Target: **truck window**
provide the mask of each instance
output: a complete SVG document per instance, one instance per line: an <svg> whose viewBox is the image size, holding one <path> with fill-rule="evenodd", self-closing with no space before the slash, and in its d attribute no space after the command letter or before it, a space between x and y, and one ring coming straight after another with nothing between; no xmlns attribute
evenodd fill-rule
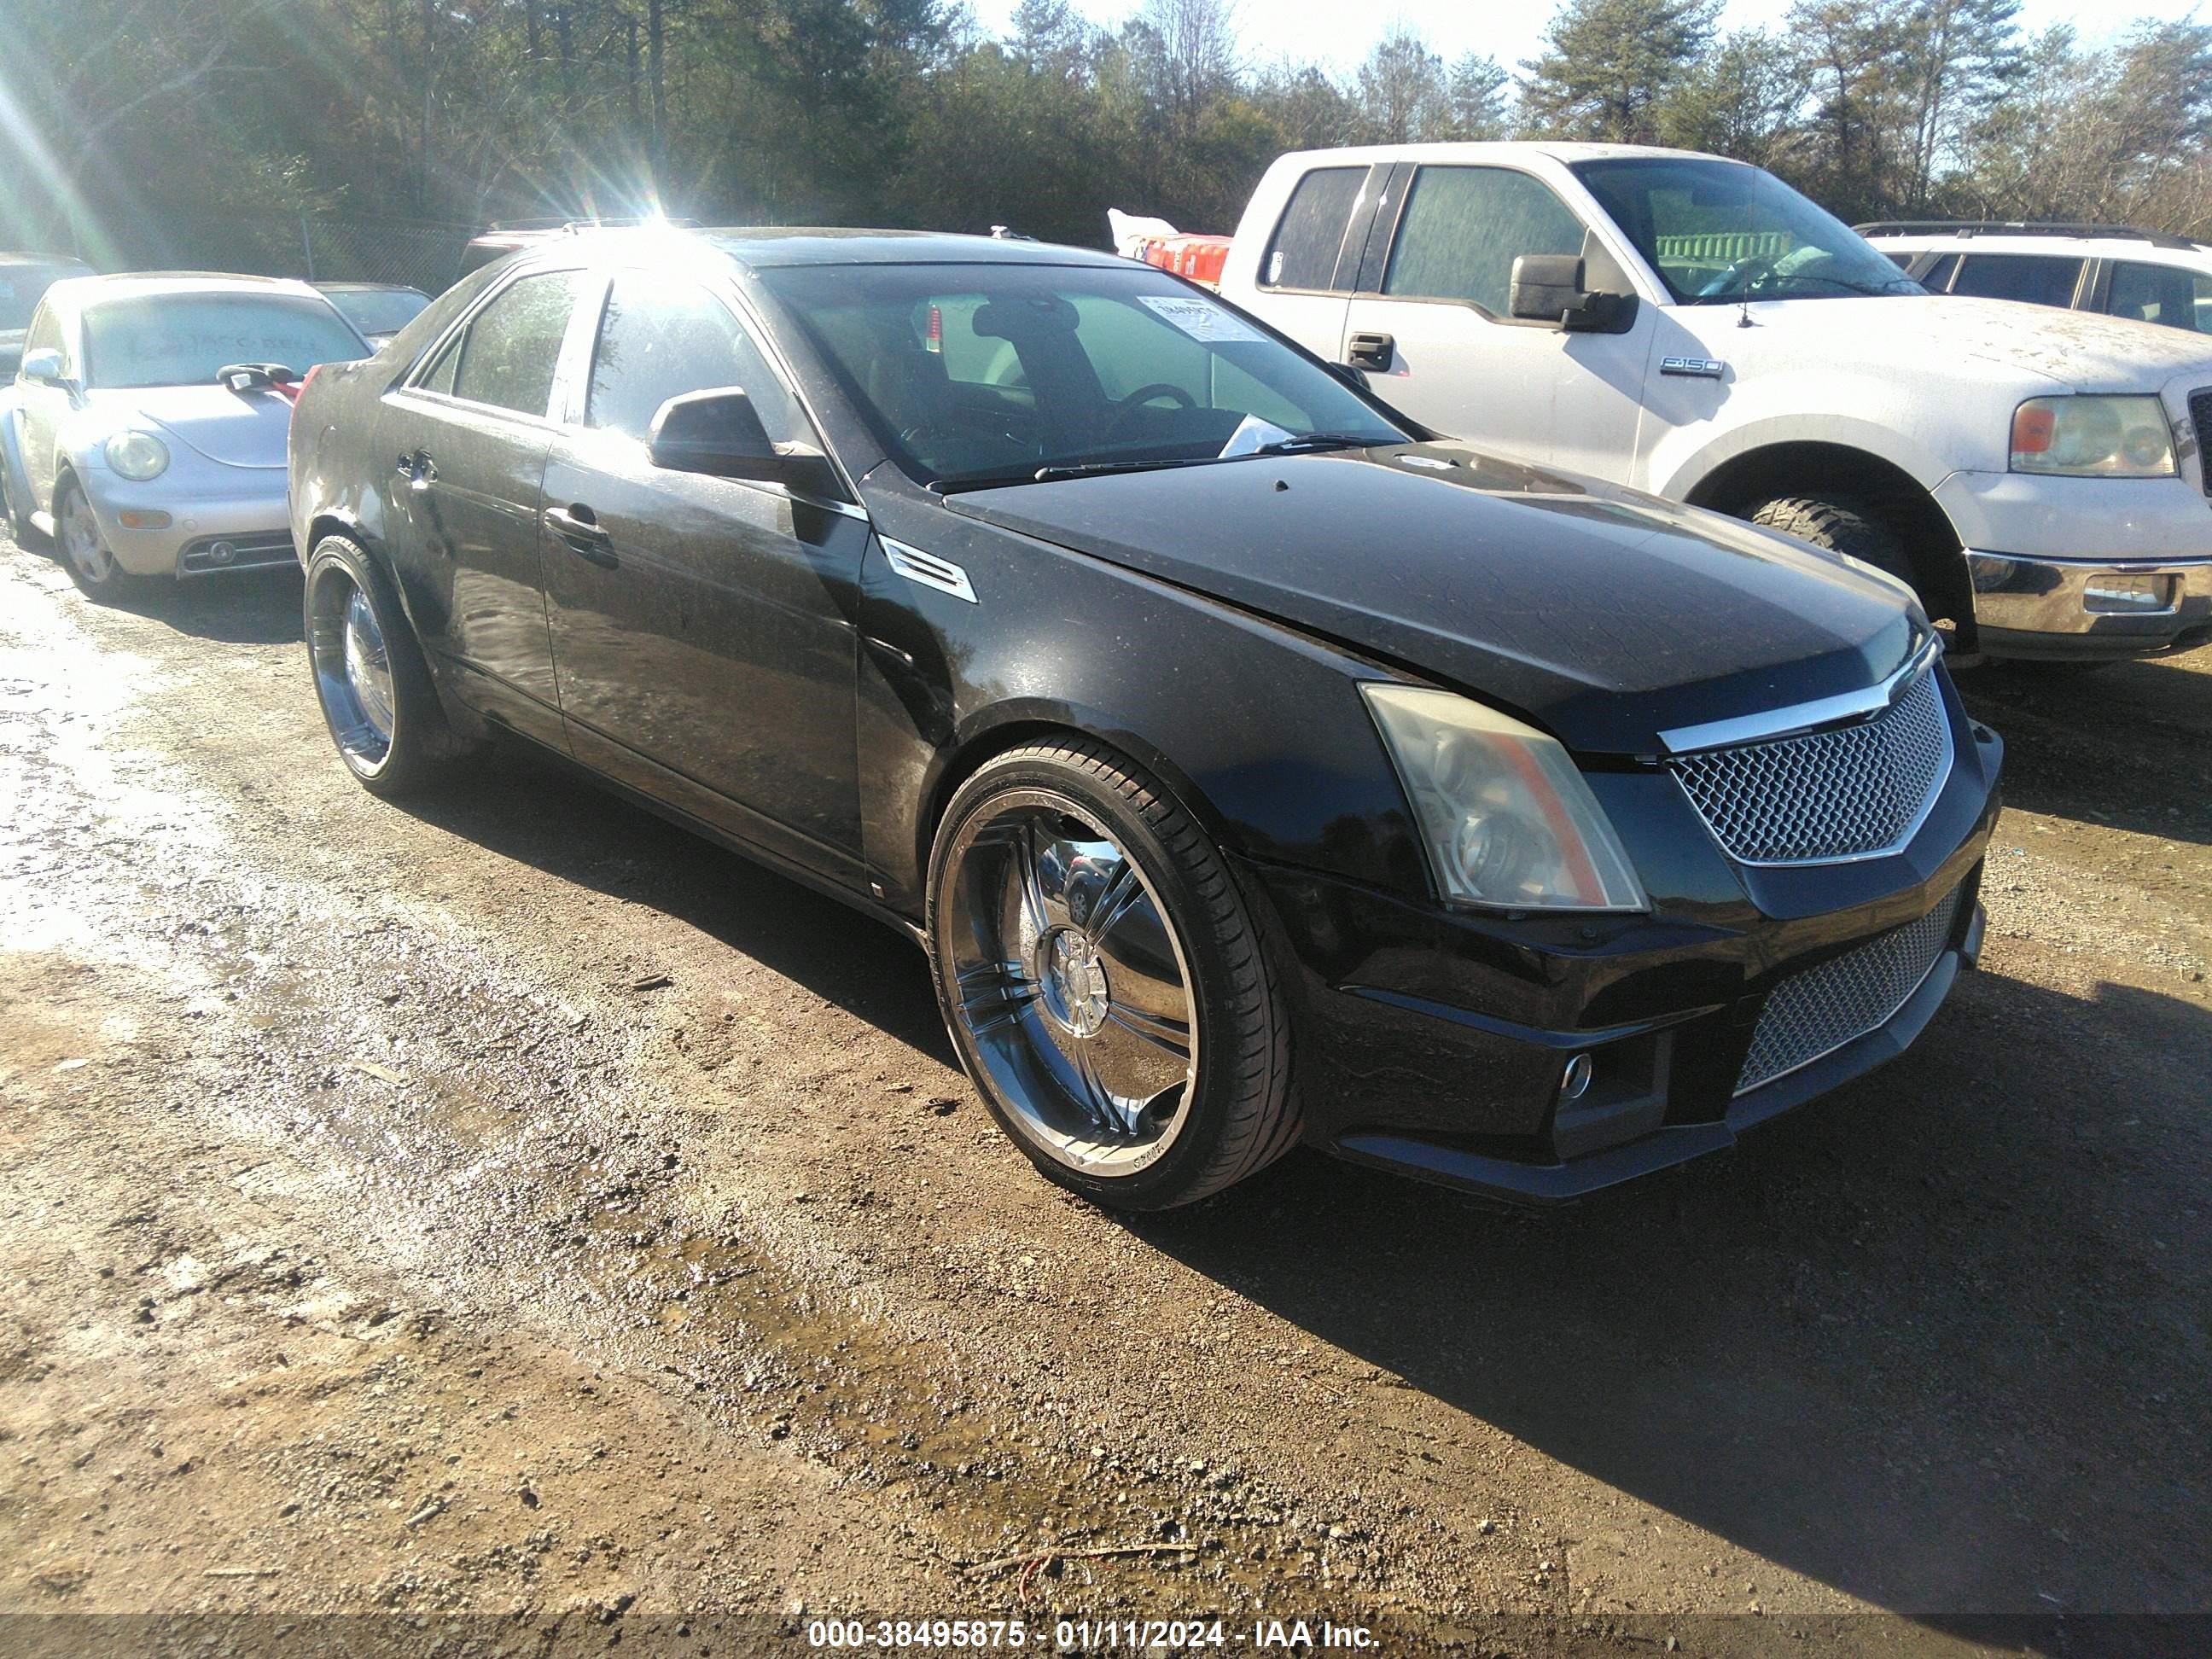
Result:
<svg viewBox="0 0 2212 1659"><path fill-rule="evenodd" d="M2107 307L2112 315L2212 334L2212 276L2181 267L2124 261L2114 267Z"/></svg>
<svg viewBox="0 0 2212 1659"><path fill-rule="evenodd" d="M2070 307L2082 265L2081 259L2043 256L1971 253L1962 258L1950 290L1953 294L2008 300L2063 308Z"/></svg>
<svg viewBox="0 0 2212 1659"><path fill-rule="evenodd" d="M1580 254L1584 244L1585 228L1547 185L1529 174L1494 167L1423 167L1418 173L1403 212L1382 283L1382 292L1395 296L1471 301L1495 316L1507 316L1511 265L1516 257L1527 254Z"/></svg>
<svg viewBox="0 0 2212 1659"><path fill-rule="evenodd" d="M1327 290L1334 289L1340 250L1369 169L1364 167L1320 168L1306 174L1295 188L1261 264L1261 283L1265 287Z"/></svg>
<svg viewBox="0 0 2212 1659"><path fill-rule="evenodd" d="M1958 255L1948 253L1937 259L1919 279L1923 286L1931 293L1948 292L1953 274L1958 263Z"/></svg>

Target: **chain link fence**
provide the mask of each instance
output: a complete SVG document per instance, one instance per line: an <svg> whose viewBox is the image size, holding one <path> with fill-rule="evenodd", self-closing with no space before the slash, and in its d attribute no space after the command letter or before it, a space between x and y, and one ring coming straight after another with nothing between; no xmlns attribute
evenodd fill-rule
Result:
<svg viewBox="0 0 2212 1659"><path fill-rule="evenodd" d="M329 281L365 281L404 283L434 295L458 278L463 246L482 227L408 218L272 214L179 214L155 222L102 226L97 237L81 229L72 239L80 254L103 270L197 270Z"/></svg>

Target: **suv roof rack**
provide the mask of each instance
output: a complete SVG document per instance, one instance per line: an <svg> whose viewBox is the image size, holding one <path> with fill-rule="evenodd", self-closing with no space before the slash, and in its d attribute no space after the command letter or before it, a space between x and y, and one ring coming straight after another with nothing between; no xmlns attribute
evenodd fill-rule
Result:
<svg viewBox="0 0 2212 1659"><path fill-rule="evenodd" d="M1978 234L2036 234L2082 238L2140 239L2157 246L2195 251L2200 245L2190 240L2129 226L2080 222L2048 222L1929 219L1876 221L1853 227L1861 235L1951 234L1971 237Z"/></svg>

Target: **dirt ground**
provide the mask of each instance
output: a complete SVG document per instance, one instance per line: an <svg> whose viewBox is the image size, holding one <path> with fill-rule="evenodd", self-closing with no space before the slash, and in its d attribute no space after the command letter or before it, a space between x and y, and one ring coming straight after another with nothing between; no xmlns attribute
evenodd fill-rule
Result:
<svg viewBox="0 0 2212 1659"><path fill-rule="evenodd" d="M289 577L194 589L134 611L88 605L41 551L0 549L0 1650L115 1651L799 1651L818 1618L1020 1620L1038 1647L1067 1619L1223 1619L1224 1651L1252 1647L1255 1620L1332 1618L1394 1652L2203 1652L2212 1613L2212 648L2069 681L1983 674L1968 695L2008 739L2008 808L1990 862L1988 954L1910 1056L1705 1163L1560 1212L1511 1213L1304 1153L1194 1210L1128 1222L1042 1183L994 1128L952 1061L916 950L890 933L517 754L412 811L363 794L334 759L308 687ZM1143 1646L1121 1628L1071 1634L1098 1651Z"/></svg>

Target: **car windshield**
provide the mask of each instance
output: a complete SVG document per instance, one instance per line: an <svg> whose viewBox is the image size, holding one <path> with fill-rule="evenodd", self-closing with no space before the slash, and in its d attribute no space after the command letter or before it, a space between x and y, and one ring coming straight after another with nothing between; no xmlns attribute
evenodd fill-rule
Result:
<svg viewBox="0 0 2212 1659"><path fill-rule="evenodd" d="M1401 442L1407 436L1328 371L1206 295L1146 267L956 264L791 266L762 272L768 287L796 314L896 461L921 483L950 488L1081 471L1171 465L1281 448L1319 448Z"/></svg>
<svg viewBox="0 0 2212 1659"><path fill-rule="evenodd" d="M429 304L428 296L411 289L380 289L329 291L326 295L345 318L364 335L390 335L399 331Z"/></svg>
<svg viewBox="0 0 2212 1659"><path fill-rule="evenodd" d="M1678 302L1730 304L1740 301L1921 294L1924 290L1847 226L1765 171L1739 163L1686 158L1662 157L1575 163L1572 171L1662 277Z"/></svg>
<svg viewBox="0 0 2212 1659"><path fill-rule="evenodd" d="M84 274L82 266L0 265L0 331L26 330L41 297L52 283L64 277Z"/></svg>
<svg viewBox="0 0 2212 1659"><path fill-rule="evenodd" d="M92 307L84 316L87 386L111 389L211 383L226 365L276 362L301 374L319 363L360 359L364 343L328 305L317 299L277 295L187 293L112 299Z"/></svg>

